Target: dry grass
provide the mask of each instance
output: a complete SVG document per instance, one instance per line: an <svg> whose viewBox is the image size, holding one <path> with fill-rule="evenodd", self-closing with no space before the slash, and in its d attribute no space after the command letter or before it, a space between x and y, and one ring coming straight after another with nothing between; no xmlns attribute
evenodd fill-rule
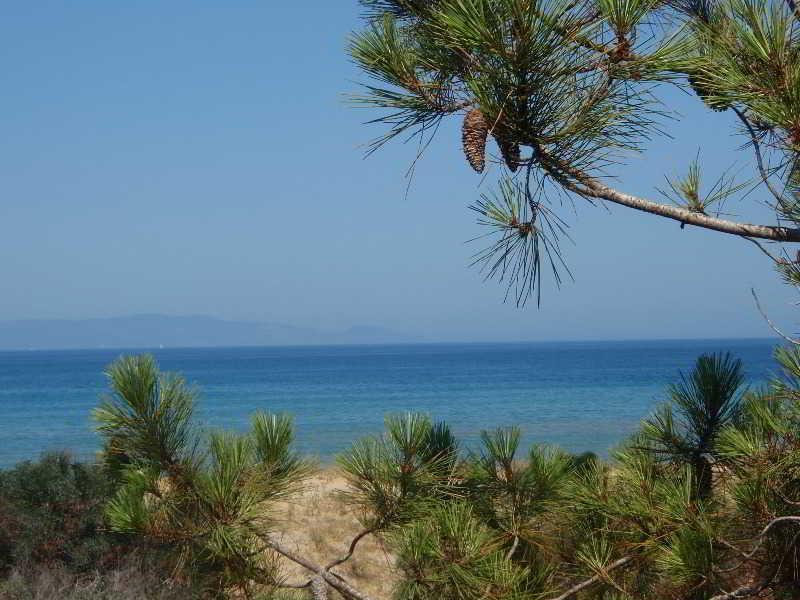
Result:
<svg viewBox="0 0 800 600"><path fill-rule="evenodd" d="M116 568L102 572L87 573L79 575L72 573L61 567L40 565L26 569L14 568L5 580L0 580L0 600L190 600L198 597L197 593L173 583L167 585L162 572L130 557Z"/></svg>
<svg viewBox="0 0 800 600"><path fill-rule="evenodd" d="M346 486L345 480L334 467L321 470L307 481L302 492L280 507L278 528L282 541L319 564L325 564L346 554L351 540L362 529L354 512L337 496ZM396 578L391 555L375 536L369 536L360 542L353 557L335 570L355 587L371 595L388 598ZM285 570L291 582L305 582L308 578L308 572L288 561L284 561Z"/></svg>

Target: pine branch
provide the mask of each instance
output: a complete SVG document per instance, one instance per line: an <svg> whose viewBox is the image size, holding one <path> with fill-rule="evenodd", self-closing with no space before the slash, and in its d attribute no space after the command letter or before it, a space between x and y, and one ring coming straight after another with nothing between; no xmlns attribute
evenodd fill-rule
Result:
<svg viewBox="0 0 800 600"><path fill-rule="evenodd" d="M755 290L751 288L751 293L753 296L758 310L769 326L776 334L789 343L796 346L800 346L800 340L793 338L786 334L777 327L763 309Z"/></svg>
<svg viewBox="0 0 800 600"><path fill-rule="evenodd" d="M315 576L312 580L311 585L312 597L316 600L327 600L328 596L328 591L327 586L324 580L321 576Z"/></svg>
<svg viewBox="0 0 800 600"><path fill-rule="evenodd" d="M631 562L632 557L628 556L629 557L624 557L610 564L604 569L604 573L595 575L590 578L579 583L558 596L549 600L566 600L571 597L603 579L603 575L604 575L611 571L621 567Z"/></svg>
<svg viewBox="0 0 800 600"><path fill-rule="evenodd" d="M781 242L800 242L800 228L793 228L736 222L691 211L680 207L663 204L616 190L581 171L559 161L546 152L542 147L537 147L537 154L540 164L564 186L564 174L573 179L580 185L565 185L570 190L580 195L605 200L644 212L675 220L679 222L732 235Z"/></svg>
<svg viewBox="0 0 800 600"><path fill-rule="evenodd" d="M785 198L775 189L770 180L770 175L767 170L764 161L760 143L753 127L746 115L739 108L733 107L731 108L742 123L743 123L749 134L756 158L757 167L761 176L762 180L770 192L777 201L779 206L785 202Z"/></svg>
<svg viewBox="0 0 800 600"><path fill-rule="evenodd" d="M800 7L795 0L786 0L786 3L791 11L792 11L796 19L800 20Z"/></svg>
<svg viewBox="0 0 800 600"><path fill-rule="evenodd" d="M732 600L746 598L750 598L759 595L770 586L778 573L787 555L784 555L770 576L755 584L751 584L740 587L730 592L727 592L713 596L708 600ZM786 516L776 518L769 522L759 534L756 546L748 553L741 552L742 557L747 560L751 560L756 553L762 546L769 531L778 525L788 523L800 524L800 516ZM800 534L799 532L794 538L789 547L789 551L793 548Z"/></svg>
<svg viewBox="0 0 800 600"><path fill-rule="evenodd" d="M353 587L342 578L331 573L322 566L312 562L304 557L300 556L279 542L267 536L262 536L261 538L265 545L286 558L310 571L316 575L312 579L312 586L317 585L316 580L321 579L331 587L345 596L354 600L373 600L371 597Z"/></svg>
<svg viewBox="0 0 800 600"><path fill-rule="evenodd" d="M362 531L354 537L350 544L347 554L340 558L329 563L325 568L326 571L330 571L333 568L349 560L353 555L359 542L367 536L375 532L375 528L370 528Z"/></svg>

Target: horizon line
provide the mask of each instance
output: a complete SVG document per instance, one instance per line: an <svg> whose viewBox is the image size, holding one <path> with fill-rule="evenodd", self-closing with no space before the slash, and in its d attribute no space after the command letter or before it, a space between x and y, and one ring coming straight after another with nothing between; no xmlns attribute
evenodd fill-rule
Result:
<svg viewBox="0 0 800 600"><path fill-rule="evenodd" d="M214 345L184 346L155 345L141 346L84 346L48 348L0 348L0 353L55 352L106 351L151 351L174 350L206 350L276 348L292 349L299 348L359 348L438 346L469 345L540 345L563 344L611 344L657 342L712 342L719 341L762 342L773 341L777 347L783 342L779 337L763 336L743 336L737 337L712 336L708 337L656 337L652 338L586 339L518 340L425 341L413 342L387 342L319 344L321 343L278 344Z"/></svg>

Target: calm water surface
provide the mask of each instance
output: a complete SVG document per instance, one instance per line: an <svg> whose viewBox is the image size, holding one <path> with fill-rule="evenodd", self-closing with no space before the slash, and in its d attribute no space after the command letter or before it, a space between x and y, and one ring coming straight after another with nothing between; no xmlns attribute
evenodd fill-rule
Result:
<svg viewBox="0 0 800 600"><path fill-rule="evenodd" d="M694 340L686 341L434 345L262 348L167 349L153 351L163 370L178 371L202 389L198 414L204 426L243 429L256 409L286 412L295 415L299 449L327 460L358 437L380 431L384 414L416 410L449 422L457 434L469 444L474 442L481 429L519 423L526 435L526 442L556 443L572 451L592 450L603 454L632 430L664 397L664 386L690 367L701 352L729 350L744 360L749 380L757 384L776 368L771 356L775 340ZM89 413L107 387L103 369L124 351L116 350L0 352L0 467L34 457L49 449L69 449L81 457L91 456L99 446Z"/></svg>

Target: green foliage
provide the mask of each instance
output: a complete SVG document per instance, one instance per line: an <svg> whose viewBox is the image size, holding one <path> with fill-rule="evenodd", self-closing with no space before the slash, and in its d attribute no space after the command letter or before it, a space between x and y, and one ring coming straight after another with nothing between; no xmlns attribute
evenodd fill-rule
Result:
<svg viewBox="0 0 800 600"><path fill-rule="evenodd" d="M708 214L711 208L716 206L716 214L719 214L725 201L747 187L747 183L736 183L735 178L724 172L705 194L702 189L702 179L701 166L698 157L690 163L687 174L683 178L671 179L667 178L671 193L659 191L677 205L695 213Z"/></svg>
<svg viewBox="0 0 800 600"><path fill-rule="evenodd" d="M514 427L481 432L481 446L452 461L447 475L428 470L419 448L425 448L431 420L417 414L387 419L387 434L360 442L340 460L350 480L349 497L364 511L366 524L376 528L395 552L403 578L395 592L395 598L553 598L578 582L588 581L581 598L710 598L775 568L775 581L763 584L778 593L798 584L789 562L796 560L798 532L789 521L762 537L760 532L775 517L794 515L800 494L800 458L794 437L800 423L800 349L779 349L776 354L785 374L771 384L769 394L744 392L742 363L726 354L700 356L693 371L668 388L673 403L643 424L643 430L613 453L611 464L586 455L582 460L552 448L534 446L527 454L520 450L521 431Z"/></svg>
<svg viewBox="0 0 800 600"><path fill-rule="evenodd" d="M112 493L111 483L99 466L77 462L65 453L45 454L38 462L24 462L12 469L0 472L0 573L12 567L33 568L45 565L61 567L76 573L114 564L117 559L128 551L119 538L103 530L103 506Z"/></svg>
<svg viewBox="0 0 800 600"><path fill-rule="evenodd" d="M353 445L350 450L338 457L337 461L351 486L345 497L361 509L365 526L371 529L385 529L390 526L408 521L426 509L430 502L441 497L452 483L457 455L457 444L448 427L442 423L435 424L425 416L416 413L386 417L386 432L383 436L366 438Z"/></svg>
<svg viewBox="0 0 800 600"><path fill-rule="evenodd" d="M112 471L118 472L129 464L145 463L151 466L158 466L173 474L183 469L193 468L195 441L191 420L193 415L196 392L188 387L183 379L177 376L160 374L153 357L149 355L123 357L110 366L106 374L113 391L94 412L94 417L98 424L98 431L105 436L105 459Z"/></svg>
<svg viewBox="0 0 800 600"><path fill-rule="evenodd" d="M781 376L774 378L769 387L750 396L745 402L741 421L721 432L718 448L730 466L730 493L737 510L735 517L735 536L756 538L759 542L754 551L756 559L773 563L776 570L776 589L796 589L797 575L792 564L799 559L797 544L798 538L797 525L790 524L772 529L762 539L759 533L771 520L798 514L797 507L800 502L800 443L796 434L800 429L800 348L793 346L776 349L776 358L782 369Z"/></svg>
<svg viewBox="0 0 800 600"><path fill-rule="evenodd" d="M479 456L473 458L468 464L468 476L466 485L471 499L486 522L504 534L507 540L518 538L534 544L542 526L537 518L546 513L552 504L563 498L565 484L575 465L569 455L558 450L542 447L533 447L525 461L517 459L520 435L519 429L511 428L482 433L483 448Z"/></svg>
<svg viewBox="0 0 800 600"><path fill-rule="evenodd" d="M274 556L267 551L264 540L270 530L270 505L290 494L310 471L310 465L291 450L293 429L290 417L260 413L253 417L251 431L245 434L211 432L203 450L191 420L196 395L180 377L160 374L151 356L122 358L108 369L113 395L94 413L105 440L106 459L118 475L119 487L104 511L112 529L170 547L173 569L215 595L234 589L249 594L254 585L262 589L276 585L280 578Z"/></svg>
<svg viewBox="0 0 800 600"><path fill-rule="evenodd" d="M396 532L392 541L398 555L397 564L404 577L394 596L397 600L438 600L442 598L457 598L465 600L498 599L508 600L526 597L523 592L528 573L524 569L506 560L492 533L474 514L469 505L457 501L435 507L423 518Z"/></svg>
<svg viewBox="0 0 800 600"><path fill-rule="evenodd" d="M541 279L545 271L544 266L548 266L557 284L561 284L563 275L571 277L571 273L562 258L560 238L567 236L567 226L540 198L531 195L523 184L509 179L505 179L499 182L497 191L482 195L481 199L469 208L479 214L478 223L489 228L487 235L495 241L483 250L474 255L473 265L478 265L488 279L508 280L507 295L513 295L517 304L524 303L532 288L537 290L537 301L540 301Z"/></svg>
<svg viewBox="0 0 800 600"><path fill-rule="evenodd" d="M643 441L648 444L650 451L673 463L690 465L699 497L707 497L712 491L712 469L718 458L716 447L717 438L722 430L736 421L740 413L744 375L741 361L727 354L702 355L698 358L694 369L688 377L682 374L680 383L671 385L669 391L671 402L665 405L653 416L645 421L641 433ZM676 422L674 410L679 414Z"/></svg>
<svg viewBox="0 0 800 600"><path fill-rule="evenodd" d="M715 4L707 22L697 20L693 22L700 45L700 81L707 90L706 101L718 106L738 103L745 106L755 119L766 126L780 128L788 138L784 140L791 148L793 131L798 122L798 99L796 87L800 73L798 69L798 38L793 16L784 2L767 2L752 0L731 0Z"/></svg>
<svg viewBox="0 0 800 600"><path fill-rule="evenodd" d="M623 153L640 149L650 135L658 132L663 110L653 94L654 83L678 81L695 62L697 41L682 27L651 27L665 3L654 0L601 0L585 3L562 0L437 0L432 2L360 0L366 9L364 29L352 35L348 52L370 80L355 103L386 111L372 122L383 123L388 130L374 141L372 151L396 136L424 137L435 132L441 119L477 108L482 112L511 172L515 172L520 163L526 168L524 180L501 175L499 196L514 196L512 204L525 205L527 214L518 209L515 223L506 213L498 222L495 209L500 203L486 197L474 207L485 217L479 220L501 235L477 256L489 275L505 282L516 302L522 305L541 284L540 257L547 259L557 283L565 269L557 240L566 234L561 220L550 206L552 199L564 191L577 192L571 170L598 173L618 161ZM503 148L524 148L527 154L518 161L509 161Z"/></svg>

